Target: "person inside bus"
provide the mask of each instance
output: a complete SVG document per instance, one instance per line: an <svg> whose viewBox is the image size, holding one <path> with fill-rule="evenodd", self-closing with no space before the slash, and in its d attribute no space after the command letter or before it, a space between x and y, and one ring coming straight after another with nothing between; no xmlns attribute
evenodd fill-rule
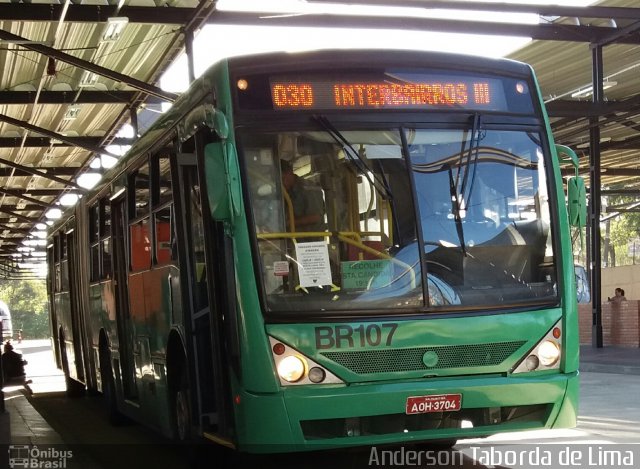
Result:
<svg viewBox="0 0 640 469"><path fill-rule="evenodd" d="M2 368L4 380L5 383L14 382L25 382L25 377L26 375L24 367L27 363L27 361L23 359L21 354L15 351L9 340L4 345L4 351L2 355Z"/></svg>
<svg viewBox="0 0 640 469"><path fill-rule="evenodd" d="M323 195L320 188L309 183L294 173L292 165L288 161L280 160L281 174L283 187L290 199L294 215L295 231L318 232L324 231L328 228L325 222L325 208ZM285 208L288 214L288 205L285 203ZM290 223L287 221L287 228L290 229Z"/></svg>
<svg viewBox="0 0 640 469"><path fill-rule="evenodd" d="M627 300L625 296L625 292L623 288L617 287L614 292L614 296L608 298L608 301L614 303L619 303Z"/></svg>

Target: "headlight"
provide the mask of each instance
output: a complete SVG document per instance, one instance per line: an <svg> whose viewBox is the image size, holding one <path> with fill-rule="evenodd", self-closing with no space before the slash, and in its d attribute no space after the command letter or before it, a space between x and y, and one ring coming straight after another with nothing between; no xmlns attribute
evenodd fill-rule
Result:
<svg viewBox="0 0 640 469"><path fill-rule="evenodd" d="M288 356L281 360L277 368L278 373L281 378L286 381L291 383L295 382L299 380L304 376L306 367L304 361L300 358L296 356Z"/></svg>
<svg viewBox="0 0 640 469"><path fill-rule="evenodd" d="M544 340L540 345L538 349L538 355L540 362L543 366L551 366L557 362L560 356L560 350L558 346L555 342L548 340Z"/></svg>
<svg viewBox="0 0 640 469"><path fill-rule="evenodd" d="M554 369L559 370L562 351L562 327L560 319L537 343L532 349L530 349L512 371L512 373L523 373L535 371L545 371Z"/></svg>

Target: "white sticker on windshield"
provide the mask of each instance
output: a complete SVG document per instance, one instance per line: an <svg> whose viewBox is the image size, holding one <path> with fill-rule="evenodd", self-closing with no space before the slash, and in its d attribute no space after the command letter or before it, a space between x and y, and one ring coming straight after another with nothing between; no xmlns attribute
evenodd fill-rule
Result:
<svg viewBox="0 0 640 469"><path fill-rule="evenodd" d="M275 276L288 276L289 274L289 262L287 261L275 261L273 264L273 272Z"/></svg>
<svg viewBox="0 0 640 469"><path fill-rule="evenodd" d="M300 286L305 287L321 286L333 284L332 279L328 251L328 245L323 241L318 241L314 242L298 243L295 245L299 280Z"/></svg>

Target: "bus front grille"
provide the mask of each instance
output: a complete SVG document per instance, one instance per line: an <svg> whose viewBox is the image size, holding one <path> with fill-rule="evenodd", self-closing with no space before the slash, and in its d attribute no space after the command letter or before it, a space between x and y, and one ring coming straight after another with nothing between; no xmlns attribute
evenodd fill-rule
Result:
<svg viewBox="0 0 640 469"><path fill-rule="evenodd" d="M453 429L458 429L463 433L462 422L466 421L468 426L475 429L486 428L489 433L495 432L491 429L501 425L518 424L518 429L522 429L523 425L528 428L535 428L545 425L553 406L552 404L536 404L523 406L464 409L458 412L447 412L411 415L397 414L359 417L312 420L301 421L300 425L305 439L310 440L393 434L401 434L406 435L413 432L431 430L436 433Z"/></svg>
<svg viewBox="0 0 640 469"><path fill-rule="evenodd" d="M326 358L358 374L363 374L455 368L499 365L523 345L526 341L512 341L482 344L423 347L400 349L324 352L320 353Z"/></svg>

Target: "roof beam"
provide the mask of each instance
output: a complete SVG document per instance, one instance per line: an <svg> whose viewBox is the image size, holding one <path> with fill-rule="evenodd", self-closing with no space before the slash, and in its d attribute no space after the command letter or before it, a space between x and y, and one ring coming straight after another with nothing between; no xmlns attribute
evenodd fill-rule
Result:
<svg viewBox="0 0 640 469"><path fill-rule="evenodd" d="M0 168L0 177L30 177L36 175L30 170L37 169L48 175L59 176L73 176L77 174L81 167L42 167L38 168L26 167L22 167L3 168L5 167ZM20 187L14 187L17 189L22 191L26 194L37 195L56 195L64 189L41 189L27 190ZM4 160L0 159L0 165ZM41 174L37 174L37 176L41 176Z"/></svg>
<svg viewBox="0 0 640 469"><path fill-rule="evenodd" d="M87 145L76 139L75 142L68 137L59 133L55 132L36 126L25 121L19 120L3 114L0 114L0 120L15 126L20 127L45 136L62 141L70 145L84 149L93 153L105 153L118 159L119 155L112 154L106 150L91 145Z"/></svg>
<svg viewBox="0 0 640 469"><path fill-rule="evenodd" d="M599 104L594 103L591 101L555 100L544 103L550 117L565 117L569 118L552 123L552 127L557 128L568 123L574 122L576 118L584 118L597 116L601 117L618 112L628 112L636 109L640 104L640 93L624 100L603 102Z"/></svg>
<svg viewBox="0 0 640 469"><path fill-rule="evenodd" d="M23 205L24 206L12 204L8 205L9 204L2 204L2 208L8 210L19 212L27 212L40 211L48 209L54 206L54 204L49 204L43 203L39 201L36 201L31 203Z"/></svg>
<svg viewBox="0 0 640 469"><path fill-rule="evenodd" d="M601 167L601 173L602 177L640 177L640 169L634 168L625 168L605 167ZM571 176L575 175L575 169L571 167L572 168L563 168L561 171L562 175L567 176ZM588 168L580 168L580 173L588 173Z"/></svg>
<svg viewBox="0 0 640 469"><path fill-rule="evenodd" d="M209 19L209 23L218 24L260 26L345 28L355 29L362 28L371 28L383 30L404 30L493 35L504 35L522 37L530 37L536 40L568 41L586 43L594 43L605 39L619 29L614 27L584 26L561 24L543 24L533 25L490 22L472 22L468 21L409 17L375 16L353 16L329 14L279 15L262 12L246 12L216 11ZM619 39L619 43L640 44L640 36L637 32Z"/></svg>
<svg viewBox="0 0 640 469"><path fill-rule="evenodd" d="M597 47L600 47L612 44L618 42L622 39L639 31L640 29L640 20L635 22L617 30L608 36L595 43L590 44L590 49L593 49Z"/></svg>
<svg viewBox="0 0 640 469"><path fill-rule="evenodd" d="M16 137L0 137L0 148L38 147L51 147L55 148L66 147L81 147L85 146L95 148L99 147L104 137L66 137L67 142L53 143L52 145L51 137L26 137L23 144L22 138ZM132 145L135 139L115 138L109 143L112 145Z"/></svg>
<svg viewBox="0 0 640 469"><path fill-rule="evenodd" d="M42 201L29 196L23 193L23 191L7 189L5 188L0 188L0 194L4 194L10 197L15 197L40 206L44 208L50 208L52 205Z"/></svg>
<svg viewBox="0 0 640 469"><path fill-rule="evenodd" d="M636 196L640 196L640 188L636 188L638 189L602 189L601 192L602 195L621 195Z"/></svg>
<svg viewBox="0 0 640 469"><path fill-rule="evenodd" d="M80 68L130 86L146 93L166 100L172 102L179 96L174 93L167 92L158 87L99 65L42 44L33 43L28 39L14 34L8 31L0 29L0 39L8 41L21 41L19 46L31 50Z"/></svg>
<svg viewBox="0 0 640 469"><path fill-rule="evenodd" d="M163 24L185 24L191 17L196 8L156 7L123 6L120 10L116 5L82 5L70 4L64 17L66 22L86 22L95 23L106 22L109 17L116 16L126 16L130 23ZM37 21L56 22L62 17L64 4L24 4L16 5L12 3L0 3L0 21Z"/></svg>
<svg viewBox="0 0 640 469"><path fill-rule="evenodd" d="M429 0L396 0L392 6L399 7L413 7L427 9L442 9L522 13L534 13L544 16L552 16L590 18L640 19L640 8L595 6L587 7L569 7L550 5L494 3L488 2L465 2ZM183 25L191 19L197 8L124 6L118 11L116 6L104 5L80 5L70 4L65 17L66 21L95 23L106 22L108 18L117 14L128 18L130 23L163 24ZM21 4L18 8L12 3L1 3L0 8L0 21L57 21L63 11L63 5L49 4ZM349 0L346 4L354 5L391 6L388 0ZM340 0L309 0L309 3L340 3ZM207 23L216 23L220 11L209 19ZM265 15L274 16L272 12ZM288 20L294 19L289 15Z"/></svg>
<svg viewBox="0 0 640 469"><path fill-rule="evenodd" d="M50 174L41 170L34 169L34 168L21 165L11 161L0 158L0 164L3 164L11 168L17 169L21 171L26 172L34 176L38 176L47 179L60 183L66 186L70 186L75 188L81 191L85 192L87 191L72 181L66 180Z"/></svg>
<svg viewBox="0 0 640 469"><path fill-rule="evenodd" d="M31 190L23 189L17 189L20 193L24 193L25 195L36 196L43 196L43 197L47 196L56 197L62 192L67 189L61 188L42 188L40 189L29 189ZM75 173L78 168L71 168ZM14 189L5 189L3 189L9 191Z"/></svg>
<svg viewBox="0 0 640 469"><path fill-rule="evenodd" d="M544 16L577 17L592 18L640 19L640 8L610 7L595 6L587 7L574 7L533 4L517 4L465 1L466 2L439 0L395 0L392 4L387 0L348 0L347 4L354 5L387 6L402 7L411 7L427 9L438 9L463 10L520 13L534 13ZM329 3L333 4L341 3L337 0L306 0L309 4Z"/></svg>
<svg viewBox="0 0 640 469"><path fill-rule="evenodd" d="M10 227L6 225L0 223L0 229L3 230L7 230L18 233L22 233L27 234L31 233L32 229L27 229L14 227Z"/></svg>
<svg viewBox="0 0 640 469"><path fill-rule="evenodd" d="M9 215L10 217L14 217L23 222L28 223L33 223L38 221L38 219L30 218L14 212L9 210L6 210L2 208L0 208L0 213L3 213Z"/></svg>
<svg viewBox="0 0 640 469"><path fill-rule="evenodd" d="M110 91L84 90L62 91L45 91L40 92L38 96L38 104L127 104L132 101L137 94L137 91L122 91L118 90ZM36 97L37 91L0 91L0 105L15 105L34 104Z"/></svg>

